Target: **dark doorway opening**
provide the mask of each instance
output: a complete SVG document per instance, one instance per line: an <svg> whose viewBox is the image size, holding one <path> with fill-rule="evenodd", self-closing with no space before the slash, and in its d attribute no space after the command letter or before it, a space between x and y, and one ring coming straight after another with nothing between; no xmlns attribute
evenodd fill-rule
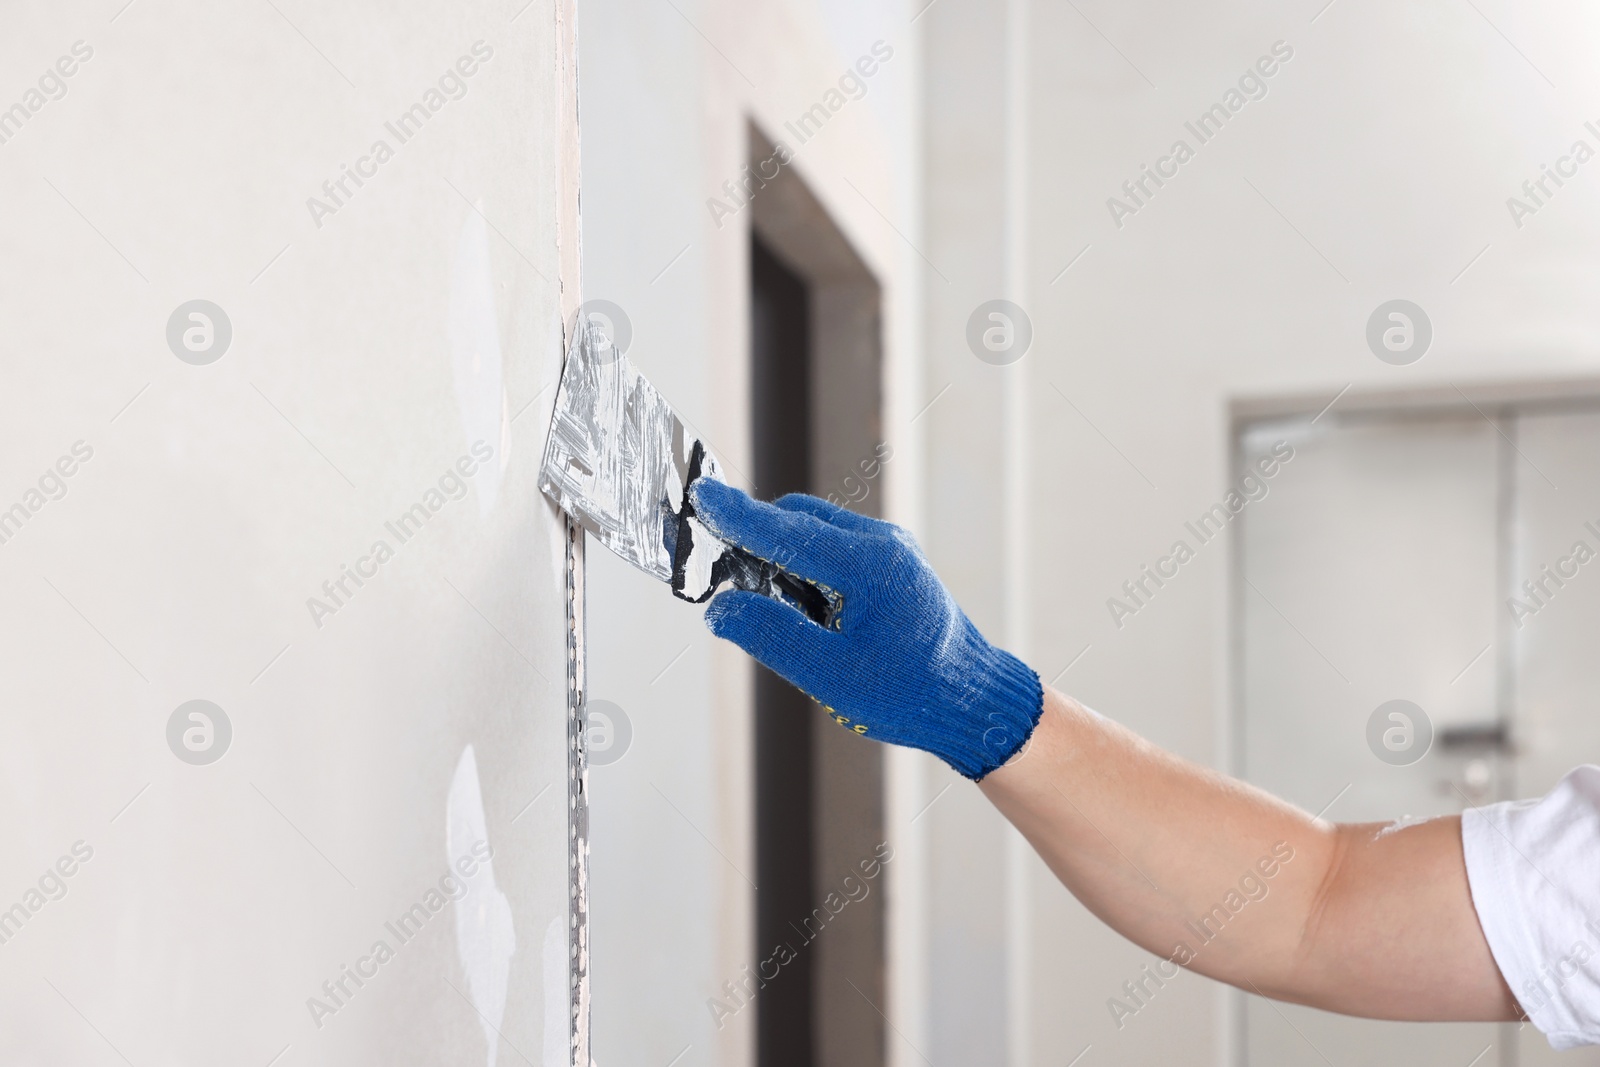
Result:
<svg viewBox="0 0 1600 1067"><path fill-rule="evenodd" d="M883 748L840 727L812 700L763 668L756 668L752 732L754 744L755 959L766 985L756 995L758 1067L884 1067L888 1033L878 1006L887 1004L885 956L889 872L876 863L886 852ZM812 493L869 516L882 516L887 478L882 419L882 288L799 173L783 167L775 178L761 163L775 154L771 141L752 127L749 149L753 172L762 175L750 205L751 476L758 496L770 500L795 490ZM775 975L771 959L783 945Z"/></svg>
<svg viewBox="0 0 1600 1067"><path fill-rule="evenodd" d="M755 683L756 923L758 959L766 959L778 944L794 945L800 951L761 992L758 1005L758 1064L762 1067L813 1067L813 954L796 943L800 935L789 926L809 915L813 906L814 865L813 802L813 721L817 714L814 702L771 672L758 666ZM811 489L810 450L810 295L805 281L782 262L759 238L751 237L752 449L757 496L766 500Z"/></svg>

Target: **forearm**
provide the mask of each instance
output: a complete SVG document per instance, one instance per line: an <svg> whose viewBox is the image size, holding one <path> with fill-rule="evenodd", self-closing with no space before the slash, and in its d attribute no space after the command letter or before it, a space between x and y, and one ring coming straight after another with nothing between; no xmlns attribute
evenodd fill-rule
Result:
<svg viewBox="0 0 1600 1067"><path fill-rule="evenodd" d="M1109 925L1154 954L1250 991L1351 1014L1410 1019L1494 1019L1514 1017L1515 1007L1483 940L1467 889L1457 821L1444 819L1391 832L1378 825L1334 826L1246 785L1174 757L1047 688L1043 716L1026 752L982 781L982 790L1030 841L1068 889Z"/></svg>

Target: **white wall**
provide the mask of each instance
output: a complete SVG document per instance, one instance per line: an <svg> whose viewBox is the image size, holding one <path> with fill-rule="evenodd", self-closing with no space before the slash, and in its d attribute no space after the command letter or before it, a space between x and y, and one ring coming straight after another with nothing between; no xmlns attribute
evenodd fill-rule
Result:
<svg viewBox="0 0 1600 1067"><path fill-rule="evenodd" d="M40 904L0 947L0 1057L9 1062L488 1063L512 1044L531 1062L566 1062L567 960L563 557L558 519L534 485L561 350L563 279L571 296L575 174L562 144L573 106L556 6L483 3L176 5L145 3L10 4L0 42L0 106L10 107L81 40L73 73L0 147L0 365L0 500L29 508L43 472L82 445L64 496L40 505L0 547L0 672L6 676L8 740L0 757L0 906ZM201 297L225 309L232 343L206 366L179 360L165 334L174 308ZM197 767L168 749L168 718L197 697L222 707L233 735L220 760ZM460 903L444 903L406 944L386 929L481 839L492 853ZM477 68L406 144L384 128L481 40ZM394 154L318 223L306 201L381 138ZM318 621L306 601L382 539L395 554ZM395 955L315 1022L306 1002L383 940ZM433 513L404 543L384 526L421 500ZM48 902L32 890L64 855L66 894ZM460 486L446 474L475 448L489 455Z"/></svg>

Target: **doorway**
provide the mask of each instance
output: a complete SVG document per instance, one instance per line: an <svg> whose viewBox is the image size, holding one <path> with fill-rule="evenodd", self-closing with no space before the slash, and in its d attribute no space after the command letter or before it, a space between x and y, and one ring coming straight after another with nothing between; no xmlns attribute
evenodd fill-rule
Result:
<svg viewBox="0 0 1600 1067"><path fill-rule="evenodd" d="M769 959L780 944L790 950L757 997L757 1063L762 1067L881 1067L887 1057L884 1027L885 931L883 879L864 879L860 869L884 839L883 762L881 748L838 728L813 701L764 668L757 667L754 694L756 958ZM791 491L848 499L855 510L876 516L882 502L881 483L864 495L846 488L861 485L860 466L881 456L881 350L879 285L799 176L787 169L756 187L751 204L750 301L752 475L757 496L768 501ZM752 167L773 158L775 149L759 131L751 129Z"/></svg>

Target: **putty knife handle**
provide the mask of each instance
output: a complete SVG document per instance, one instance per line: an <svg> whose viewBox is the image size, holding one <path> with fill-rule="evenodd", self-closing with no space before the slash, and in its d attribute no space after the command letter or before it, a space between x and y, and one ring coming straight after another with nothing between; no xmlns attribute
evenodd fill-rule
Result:
<svg viewBox="0 0 1600 1067"><path fill-rule="evenodd" d="M785 571L775 563L757 557L736 546L728 546L718 564L727 566L727 580L736 588L758 593L789 604L799 610L814 622L830 629L837 629L842 600L837 594L830 594L814 584Z"/></svg>

